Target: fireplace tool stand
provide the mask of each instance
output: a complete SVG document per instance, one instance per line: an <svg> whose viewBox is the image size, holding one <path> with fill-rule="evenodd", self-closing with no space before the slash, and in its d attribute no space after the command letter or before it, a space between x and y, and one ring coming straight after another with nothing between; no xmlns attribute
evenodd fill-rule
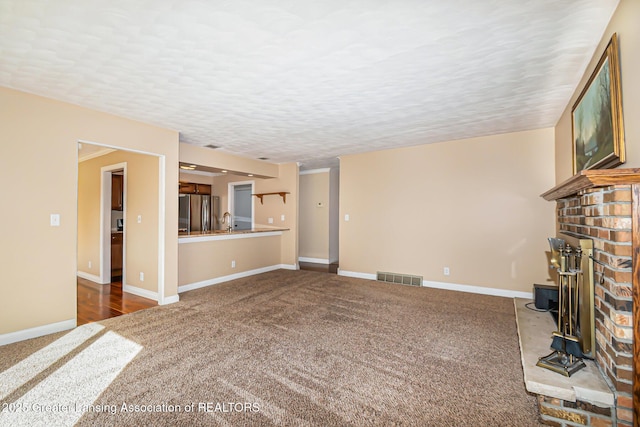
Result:
<svg viewBox="0 0 640 427"><path fill-rule="evenodd" d="M547 356L539 358L537 365L568 377L586 366L582 359L584 356L578 335L579 323L579 292L582 287L580 282L583 278L581 267L582 251L578 246L574 252L569 244L565 244L564 239L549 238L552 253L551 260L552 267L558 269L558 330L553 332L551 348L555 350Z"/></svg>

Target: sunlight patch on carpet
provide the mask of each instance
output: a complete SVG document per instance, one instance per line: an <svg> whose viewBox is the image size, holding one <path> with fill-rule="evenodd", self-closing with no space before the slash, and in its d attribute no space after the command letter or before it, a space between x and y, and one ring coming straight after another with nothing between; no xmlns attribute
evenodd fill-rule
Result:
<svg viewBox="0 0 640 427"><path fill-rule="evenodd" d="M47 368L85 342L105 327L96 323L90 323L74 329L57 340L29 356L23 360L0 374L0 399L3 399L17 389L32 379Z"/></svg>
<svg viewBox="0 0 640 427"><path fill-rule="evenodd" d="M103 410L109 408L94 407L93 403L127 365L142 350L141 346L113 332L109 331L72 359L26 393L13 404L22 410L0 414L0 425L23 426L45 425L68 426L74 425L86 411Z"/></svg>

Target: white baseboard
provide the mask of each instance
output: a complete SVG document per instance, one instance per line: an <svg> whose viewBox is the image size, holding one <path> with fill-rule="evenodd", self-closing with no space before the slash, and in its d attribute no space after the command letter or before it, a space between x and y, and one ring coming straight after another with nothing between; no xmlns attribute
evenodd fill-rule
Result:
<svg viewBox="0 0 640 427"><path fill-rule="evenodd" d="M132 294L150 299L157 301L159 301L158 292L148 290L137 287L131 285L123 284L123 292L127 292Z"/></svg>
<svg viewBox="0 0 640 427"><path fill-rule="evenodd" d="M342 276L358 278L372 280L376 280L377 278L376 274L363 273L350 271L343 270L339 268L337 274Z"/></svg>
<svg viewBox="0 0 640 427"><path fill-rule="evenodd" d="M179 295L175 295L173 296L165 297L160 301L158 301L158 304L161 305L165 305L172 304L178 302L179 302Z"/></svg>
<svg viewBox="0 0 640 427"><path fill-rule="evenodd" d="M36 327L0 335L0 346L9 344L54 333L72 329L77 326L77 319L72 319Z"/></svg>
<svg viewBox="0 0 640 427"><path fill-rule="evenodd" d="M493 288L475 286L458 284L439 282L428 281L424 280L422 286L427 287L457 291L462 292L495 296L513 298L523 298L532 299L534 295L530 292L526 292Z"/></svg>
<svg viewBox="0 0 640 427"><path fill-rule="evenodd" d="M99 276L81 271L77 271L77 276L84 279L91 281L98 284L104 284Z"/></svg>
<svg viewBox="0 0 640 427"><path fill-rule="evenodd" d="M429 281L424 280L421 285L424 287L428 287L463 292L512 298L523 298L532 299L534 295L530 292L526 292L493 288L474 286L450 283ZM377 280L377 275L375 274L355 272L338 269L338 275L371 280Z"/></svg>
<svg viewBox="0 0 640 427"><path fill-rule="evenodd" d="M299 269L297 265L283 264L277 264L279 265L274 265L241 272L193 283L183 285L178 287L178 292L180 293L205 287L229 281L280 269L295 270Z"/></svg>
<svg viewBox="0 0 640 427"><path fill-rule="evenodd" d="M330 263L329 259L314 258L308 257L299 257L298 260L300 262L304 262L322 264L330 264Z"/></svg>

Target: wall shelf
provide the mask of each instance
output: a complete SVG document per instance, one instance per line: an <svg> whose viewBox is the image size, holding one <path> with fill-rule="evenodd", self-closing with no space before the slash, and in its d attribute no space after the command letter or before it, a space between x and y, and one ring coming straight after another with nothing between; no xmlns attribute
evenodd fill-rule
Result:
<svg viewBox="0 0 640 427"><path fill-rule="evenodd" d="M259 198L262 205L264 203L263 201L263 197L269 195L280 195L282 198L284 203L286 204L286 195L291 193L289 192L271 192L267 193L260 193L252 194L255 196Z"/></svg>

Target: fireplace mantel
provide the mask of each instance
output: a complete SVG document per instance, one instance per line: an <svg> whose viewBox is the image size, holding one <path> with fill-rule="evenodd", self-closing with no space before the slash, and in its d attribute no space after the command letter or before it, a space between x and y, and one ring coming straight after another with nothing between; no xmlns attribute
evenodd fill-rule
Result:
<svg viewBox="0 0 640 427"><path fill-rule="evenodd" d="M625 169L584 170L542 194L541 195L545 200L550 201L559 199L579 193L581 191L597 187L613 185L627 185L640 183L640 168L629 168Z"/></svg>
<svg viewBox="0 0 640 427"><path fill-rule="evenodd" d="M569 228L575 227L582 234L601 240L607 244L598 251L604 255L600 261L606 264L610 259L623 255L631 258L630 276L620 280L608 278L614 287L601 289L601 293L613 296L632 299L631 325L637 325L640 320L640 168L584 170L542 194L541 197L548 201L556 201L558 205L557 214L558 221L562 220L565 226ZM632 350L624 349L625 354L631 353L632 361L631 370L631 378L621 380L619 376L621 372L629 373L628 362L623 363L621 369L615 369L599 364L613 382L617 400L622 392L624 400L632 399L632 405L616 403L618 422L625 426L633 417L633 425L640 427L640 327L632 327ZM598 197L581 197L584 190L592 190L608 196L598 202ZM603 341L602 348L607 347L610 354L617 355L619 341L615 344L616 349L611 353L611 346L607 341ZM615 275L614 271L619 270L619 265L608 265L609 276ZM613 193L628 191L627 196L614 196ZM629 223L618 219L625 216L630 219ZM619 287L627 289L618 295ZM629 309L618 310L626 315ZM628 379L632 380L631 391L628 385ZM626 284L631 282L631 293ZM621 253L615 253L616 244ZM612 363L617 366L618 362L617 358ZM605 254L613 249L614 254ZM621 250L625 246L631 250ZM606 276L603 268L602 277ZM595 207L599 202L601 207ZM631 411L632 417L628 416Z"/></svg>

